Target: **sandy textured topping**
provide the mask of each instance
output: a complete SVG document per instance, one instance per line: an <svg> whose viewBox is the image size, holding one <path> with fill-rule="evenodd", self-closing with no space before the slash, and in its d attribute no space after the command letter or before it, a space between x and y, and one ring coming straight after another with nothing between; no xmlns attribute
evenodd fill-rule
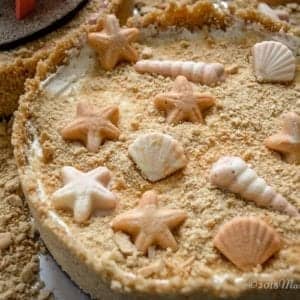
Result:
<svg viewBox="0 0 300 300"><path fill-rule="evenodd" d="M292 163L300 164L300 116L293 112L289 112L283 116L283 123L282 130L276 134L269 137L265 140L265 145L269 148L276 151L283 153L288 161Z"/></svg>
<svg viewBox="0 0 300 300"><path fill-rule="evenodd" d="M39 299L39 291L42 287L42 282L40 282L37 275L38 265L38 255L39 251L43 250L42 244L35 234L32 218L21 191L17 169L13 155L13 150L10 141L11 123L0 122L0 233L0 299Z"/></svg>
<svg viewBox="0 0 300 300"><path fill-rule="evenodd" d="M3 250L4 250L9 247L12 243L12 236L10 232L6 232L4 233L0 233L0 251Z"/></svg>
<svg viewBox="0 0 300 300"><path fill-rule="evenodd" d="M118 247L121 252L126 255L131 255L136 252L136 248L132 242L131 241L129 236L124 233L120 231L114 234L114 241Z"/></svg>
<svg viewBox="0 0 300 300"><path fill-rule="evenodd" d="M157 108L166 112L167 116L167 122L175 124L179 123L183 121L189 121L195 123L203 123L204 121L202 114L202 111L214 105L215 101L213 97L199 93L193 92L193 87L191 83L183 76L178 76L174 82L174 86L171 92L163 94L158 94L155 98L154 103Z"/></svg>
<svg viewBox="0 0 300 300"><path fill-rule="evenodd" d="M117 198L108 188L111 178L110 171L104 167L99 167L88 172L84 173L70 166L62 167L62 173L64 186L55 192L52 197L52 204L57 209L72 209L74 216L74 220L79 223L88 220L93 211L97 209L106 210L115 209Z"/></svg>
<svg viewBox="0 0 300 300"><path fill-rule="evenodd" d="M110 106L98 111L95 107L87 103L80 102L77 106L77 112L75 120L73 121L62 130L61 134L64 139L71 140L80 141L84 143L89 151L97 152L100 145L107 139L117 139L120 134L119 128L118 130L117 125L119 118L119 108L116 106Z"/></svg>
<svg viewBox="0 0 300 300"><path fill-rule="evenodd" d="M136 40L139 34L139 30L135 28L120 28L119 22L117 18L113 15L107 15L104 22L104 30L100 32L88 33L88 41L89 45L95 49L99 56L99 60L102 67L107 70L111 70L115 67L118 62L123 61L135 62L138 58L138 55L136 51L130 44L132 42Z"/></svg>
<svg viewBox="0 0 300 300"><path fill-rule="evenodd" d="M244 198L250 201L254 201L258 206L269 207L292 216L299 216L298 210L292 205L281 195L275 192L274 189L267 184L264 179L259 177L254 170L249 167L241 158L232 156L233 157L225 156L219 159L213 166L211 170L210 177L211 182L218 187L227 189L232 192L239 194Z"/></svg>
<svg viewBox="0 0 300 300"><path fill-rule="evenodd" d="M203 84L210 86L215 85L225 80L225 69L223 64L217 63L210 63L191 61L182 61L160 60L139 60L135 65L135 70L140 73L149 73L160 74L164 76L168 76L175 77L179 75L185 76L188 80Z"/></svg>
<svg viewBox="0 0 300 300"><path fill-rule="evenodd" d="M262 264L266 261L278 251L280 250L281 246L280 237L273 227L270 226L266 223L258 218L252 217L236 217L221 227L214 239L214 246L218 248L228 259L240 269L244 271L249 271L258 265Z"/></svg>
<svg viewBox="0 0 300 300"><path fill-rule="evenodd" d="M164 178L182 168L186 166L187 160L182 147L177 140L168 135L159 133L152 133L139 136L129 147L129 154L138 167L141 171L143 176L149 180L154 182Z"/></svg>
<svg viewBox="0 0 300 300"><path fill-rule="evenodd" d="M164 249L169 248L173 250L177 250L177 243L171 231L173 229L177 227L183 223L187 217L186 213L181 210L162 208L158 208L158 198L156 192L152 191L146 191L143 195L139 202L137 208L118 216L113 220L112 227L114 231L123 231L134 237L134 239L136 248L143 253L145 253L151 245L157 245Z"/></svg>
<svg viewBox="0 0 300 300"><path fill-rule="evenodd" d="M260 43L256 43L252 49L254 70L258 81L261 82L289 82L293 80L295 76L296 66L296 60L292 52L288 47L283 44L279 42L273 41L265 41Z"/></svg>
<svg viewBox="0 0 300 300"><path fill-rule="evenodd" d="M166 7L162 7L162 9L158 9L146 14L142 17L133 17L129 19L127 23L131 25L134 24L140 27L146 27L150 25L155 24L161 28L172 26L186 26L190 28L201 27L205 25L213 25L224 29L226 25L230 24L231 19L222 10L215 8L212 1L206 1L196 1L196 3L192 5L188 5L187 3L183 3L170 1L168 2Z"/></svg>

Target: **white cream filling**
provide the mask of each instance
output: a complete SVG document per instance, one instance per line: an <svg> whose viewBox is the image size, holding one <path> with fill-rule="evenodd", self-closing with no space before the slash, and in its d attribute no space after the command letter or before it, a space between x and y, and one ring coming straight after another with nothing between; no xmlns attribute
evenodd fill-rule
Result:
<svg viewBox="0 0 300 300"><path fill-rule="evenodd" d="M212 278L213 283L217 285L221 285L230 277L228 273L227 275L226 273L224 274L215 274Z"/></svg>
<svg viewBox="0 0 300 300"><path fill-rule="evenodd" d="M59 67L56 73L51 75L41 83L41 87L46 91L53 96L66 95L72 91L76 86L79 82L92 67L95 62L94 56L95 56L94 52L91 48L87 46L83 46L81 50L76 51L76 52L71 54L69 64Z"/></svg>
<svg viewBox="0 0 300 300"><path fill-rule="evenodd" d="M71 232L69 228L65 222L63 221L61 217L59 217L57 213L52 210L50 210L49 209L48 214L54 222L58 225L63 228L68 235L71 235Z"/></svg>
<svg viewBox="0 0 300 300"><path fill-rule="evenodd" d="M236 277L234 280L235 284L240 284L245 282L245 278L241 277Z"/></svg>

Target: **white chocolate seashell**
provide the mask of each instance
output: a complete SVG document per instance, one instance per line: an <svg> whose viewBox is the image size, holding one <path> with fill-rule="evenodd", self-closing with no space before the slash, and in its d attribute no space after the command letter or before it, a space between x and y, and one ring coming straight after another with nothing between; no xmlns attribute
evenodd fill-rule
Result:
<svg viewBox="0 0 300 300"><path fill-rule="evenodd" d="M284 10L277 10L273 9L268 5L265 3L260 2L257 7L258 11L277 21L283 20L288 21L289 19L289 14Z"/></svg>
<svg viewBox="0 0 300 300"><path fill-rule="evenodd" d="M278 251L281 249L281 241L278 233L273 228L263 221L254 217L236 217L231 220L222 226L215 237L213 242L215 247L219 249L223 255L224 255L235 265L240 269L244 271L249 271L258 265L262 264Z"/></svg>
<svg viewBox="0 0 300 300"><path fill-rule="evenodd" d="M210 174L210 179L211 183L219 187L238 194L249 201L254 201L258 206L265 207L269 207L273 209L292 216L299 216L298 210L292 205L281 195L275 192L273 188L268 185L263 178L258 177L255 171L248 166L241 158L233 156L225 156L220 158L217 162L213 164Z"/></svg>
<svg viewBox="0 0 300 300"><path fill-rule="evenodd" d="M202 84L209 85L214 85L225 80L225 72L224 65L217 63L210 63L187 61L179 61L161 60L163 61L155 60L139 60L135 65L135 70L140 73L154 73L159 74L165 76L177 77L179 75L183 75L189 80L194 82L198 82Z"/></svg>
<svg viewBox="0 0 300 300"><path fill-rule="evenodd" d="M129 147L129 154L140 170L143 176L144 177L153 182L157 181L164 178L187 165L187 161L182 147L177 140L168 135L159 133L150 133L139 136Z"/></svg>
<svg viewBox="0 0 300 300"><path fill-rule="evenodd" d="M254 71L258 82L289 82L293 80L295 76L296 66L296 60L292 52L288 47L283 44L279 42L273 41L265 41L260 43L255 44L252 50Z"/></svg>

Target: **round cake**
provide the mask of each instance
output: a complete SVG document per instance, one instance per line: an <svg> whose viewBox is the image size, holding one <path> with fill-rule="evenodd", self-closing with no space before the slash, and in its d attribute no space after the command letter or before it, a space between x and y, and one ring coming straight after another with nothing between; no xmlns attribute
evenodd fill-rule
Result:
<svg viewBox="0 0 300 300"><path fill-rule="evenodd" d="M58 47L46 61L38 65L36 78L28 81L15 120L12 140L22 186L38 229L47 247L59 264L82 289L96 299L208 299L241 295L244 299L264 295L294 297L298 291L277 289L270 285L300 281L300 220L299 216L300 198L299 139L300 121L299 41L287 31L277 29L278 22L259 23L247 22L202 0L194 5L171 5L164 11L157 11L130 20L129 27L121 27L115 15L105 15L100 29L78 33L66 41L70 46L67 51ZM56 67L56 57L63 57L64 65Z"/></svg>

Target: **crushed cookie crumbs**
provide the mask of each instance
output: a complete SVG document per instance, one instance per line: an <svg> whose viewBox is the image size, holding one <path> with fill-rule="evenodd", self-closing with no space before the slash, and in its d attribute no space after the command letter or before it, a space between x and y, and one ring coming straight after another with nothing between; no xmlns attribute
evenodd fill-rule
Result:
<svg viewBox="0 0 300 300"><path fill-rule="evenodd" d="M38 253L43 248L41 244L34 235L32 222L28 207L24 202L24 197L20 190L20 184L17 173L17 169L14 161L12 147L10 144L10 125L3 121L0 125L0 138L1 142L0 149L0 241L0 298L5 300L32 299L39 296L39 292L43 284L39 281L37 272L38 270Z"/></svg>

